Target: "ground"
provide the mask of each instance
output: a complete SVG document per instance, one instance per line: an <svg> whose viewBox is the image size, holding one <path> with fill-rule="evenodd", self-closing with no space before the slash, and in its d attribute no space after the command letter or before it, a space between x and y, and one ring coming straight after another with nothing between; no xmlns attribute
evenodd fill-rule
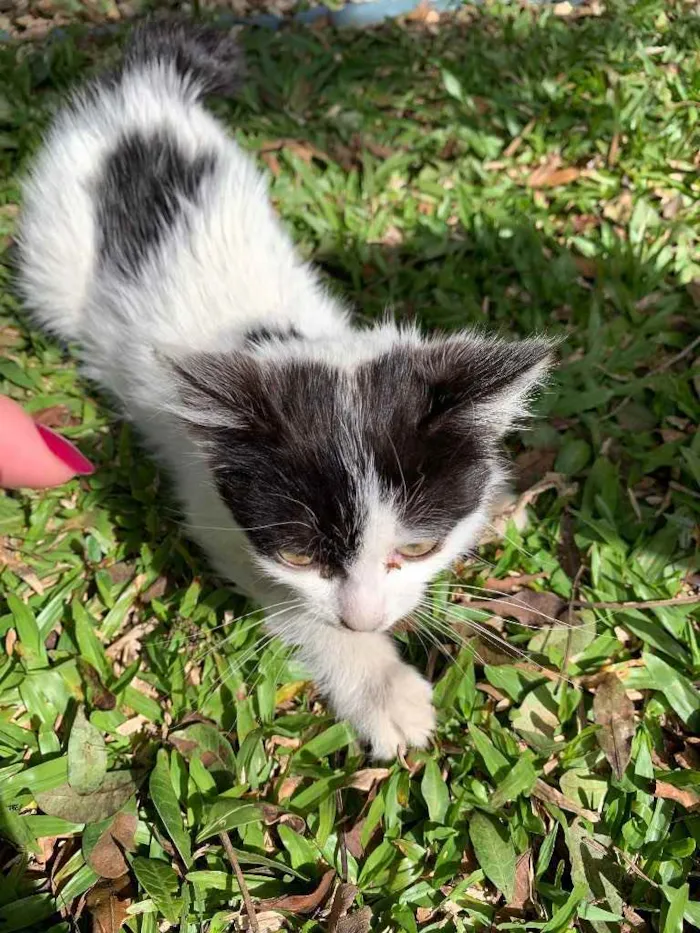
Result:
<svg viewBox="0 0 700 933"><path fill-rule="evenodd" d="M423 630L400 633L406 656L433 678L440 723L435 746L381 770L365 759L345 724L334 724L291 657L261 639L258 616L209 573L200 553L182 536L168 487L104 397L78 376L76 359L27 325L12 291L12 242L22 170L67 87L115 56L120 33L97 39L78 32L56 41L0 47L0 389L77 443L99 466L95 475L52 492L0 495L0 866L0 930L140 932L243 929L316 931L529 929L680 932L700 925L700 711L697 609L700 494L700 314L700 18L695 3L646 1L573 8L483 7L361 34L316 30L244 33L252 73L242 102L214 104L241 144L259 156L278 208L302 249L365 315L378 316L388 307L431 328L474 325L512 335L543 331L562 337L558 375L540 402L534 427L511 440L522 499L494 524L492 540L435 590ZM232 864L240 864L253 907L244 906Z"/></svg>

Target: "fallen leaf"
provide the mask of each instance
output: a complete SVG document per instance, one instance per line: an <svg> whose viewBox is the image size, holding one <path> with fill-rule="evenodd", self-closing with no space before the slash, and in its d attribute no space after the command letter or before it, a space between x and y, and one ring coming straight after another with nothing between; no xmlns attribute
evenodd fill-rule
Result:
<svg viewBox="0 0 700 933"><path fill-rule="evenodd" d="M530 574L517 574L503 578L493 577L487 578L483 588L489 591L496 591L500 593L508 594L518 592L531 583L542 579L547 576L545 572L538 572Z"/></svg>
<svg viewBox="0 0 700 933"><path fill-rule="evenodd" d="M304 780L303 776L298 775L294 776L288 776L282 780L278 790L278 800L283 800L291 797L299 786Z"/></svg>
<svg viewBox="0 0 700 933"><path fill-rule="evenodd" d="M540 779L535 782L531 795L543 801L553 803L563 810L574 813L590 821L595 823L599 822L600 818L599 814L591 810L586 809L580 806L566 797L558 790L550 786Z"/></svg>
<svg viewBox="0 0 700 933"><path fill-rule="evenodd" d="M143 593L139 594L139 601L143 603L148 604L154 600L162 598L166 591L169 583L167 576L160 575Z"/></svg>
<svg viewBox="0 0 700 933"><path fill-rule="evenodd" d="M263 900L260 904L269 909L276 909L288 911L295 914L310 914L323 904L331 889L335 876L335 871L329 870L323 876L316 889L308 895L289 895L282 897Z"/></svg>
<svg viewBox="0 0 700 933"><path fill-rule="evenodd" d="M632 194L629 190L625 190L615 198L607 202L603 208L603 216L614 223L626 224L629 220L632 214L634 203Z"/></svg>
<svg viewBox="0 0 700 933"><path fill-rule="evenodd" d="M68 407L64 405L55 405L32 413L33 420L40 425L52 428L55 427L62 427L74 425L79 423L79 419L73 417Z"/></svg>
<svg viewBox="0 0 700 933"><path fill-rule="evenodd" d="M212 772L220 771L234 773L236 767L235 756L228 740L221 734L217 728L207 723L195 723L170 735L167 740L184 756L186 760L190 760L195 754L199 756L202 764Z"/></svg>
<svg viewBox="0 0 700 933"><path fill-rule="evenodd" d="M539 628L557 621L558 614L567 606L566 602L554 593L542 592L525 589L506 599L473 600L460 593L457 601L468 608L487 611L496 616L513 618L520 622L523 626Z"/></svg>
<svg viewBox="0 0 700 933"><path fill-rule="evenodd" d="M364 852L364 848L361 841L362 834L365 822L365 819L359 819L349 832L344 833L344 840L347 850L357 859L361 858Z"/></svg>
<svg viewBox="0 0 700 933"><path fill-rule="evenodd" d="M256 928L259 933L274 933L285 928L285 919L284 915L275 911L264 911L255 913ZM231 930L239 929L238 923L241 930L248 931L253 929L250 918L246 915L240 917L233 913L231 913L230 920L232 924Z"/></svg>
<svg viewBox="0 0 700 933"><path fill-rule="evenodd" d="M89 866L99 875L104 878L115 879L129 872L129 864L124 856L124 851L134 851L134 838L138 823L138 819L135 813L121 811L116 814L113 821L104 831L91 851L87 859Z"/></svg>
<svg viewBox="0 0 700 933"><path fill-rule="evenodd" d="M277 178L281 173L281 167L277 156L271 152L263 152L260 157L270 171L273 177Z"/></svg>
<svg viewBox="0 0 700 933"><path fill-rule="evenodd" d="M337 888L329 914L327 922L327 933L337 933L338 924L345 917L355 898L358 892L358 888L355 885L347 883L341 883Z"/></svg>
<svg viewBox="0 0 700 933"><path fill-rule="evenodd" d="M337 933L369 933L371 927L372 915L372 910L368 907L364 907L342 919L337 926Z"/></svg>
<svg viewBox="0 0 700 933"><path fill-rule="evenodd" d="M631 754L632 742L635 732L634 705L629 698L621 681L613 672L605 677L596 690L593 702L593 711L596 724L600 727L597 732L597 740L609 763L617 780L621 780L629 762Z"/></svg>
<svg viewBox="0 0 700 933"><path fill-rule="evenodd" d="M700 810L700 792L689 787L685 788L681 788L666 782L656 781L654 793L654 797L672 800L680 804L685 808L691 811Z"/></svg>
<svg viewBox="0 0 700 933"><path fill-rule="evenodd" d="M356 771L352 776L350 782L345 786L364 792L369 792L374 785L384 780L390 775L391 771L385 768L368 768Z"/></svg>
<svg viewBox="0 0 700 933"><path fill-rule="evenodd" d="M261 156L273 152L284 150L288 151L308 164L315 159L325 163L329 163L330 159L326 153L307 141L299 140L292 138L281 138L264 143L260 150Z"/></svg>
<svg viewBox="0 0 700 933"><path fill-rule="evenodd" d="M556 448L534 448L522 451L515 459L516 477L517 486L519 490L527 490L540 481L542 477L553 469L557 454Z"/></svg>
<svg viewBox="0 0 700 933"><path fill-rule="evenodd" d="M512 896L508 902L507 907L515 910L519 910L523 908L532 901L533 883L532 854L529 849L519 856L516 863L515 880Z"/></svg>
<svg viewBox="0 0 700 933"><path fill-rule="evenodd" d="M579 178L581 174L581 170L574 167L560 167L561 163L560 157L556 156L551 158L534 170L529 176L526 183L528 187L536 189L555 187L566 185Z"/></svg>
<svg viewBox="0 0 700 933"><path fill-rule="evenodd" d="M127 802L137 789L137 783L132 772L126 771L107 772L102 784L98 790L88 795L80 795L67 783L47 791L36 793L35 798L40 809L46 814L76 822L93 823L109 818Z"/></svg>
<svg viewBox="0 0 700 933"><path fill-rule="evenodd" d="M385 160L394 155L394 150L389 147L363 137L359 134L354 134L351 141L353 148L360 152L365 150L379 159Z"/></svg>
<svg viewBox="0 0 700 933"><path fill-rule="evenodd" d="M561 498L572 496L577 492L578 486L563 474L555 472L548 472L541 479L528 489L522 492L517 498L505 502L498 508L493 516L489 530L481 540L480 544L485 544L500 541L505 536L509 521L513 521L516 526L522 530L527 526L528 520L527 509L544 493L555 488Z"/></svg>
<svg viewBox="0 0 700 933"><path fill-rule="evenodd" d="M13 655L14 649L18 639L16 630L13 628L9 628L5 637L5 652L9 658Z"/></svg>
<svg viewBox="0 0 700 933"><path fill-rule="evenodd" d="M77 664L78 670L84 682L88 701L94 708L103 711L109 711L116 707L116 697L103 685L98 671L88 662L81 658L77 658Z"/></svg>
<svg viewBox="0 0 700 933"><path fill-rule="evenodd" d="M129 875L115 881L103 881L94 886L87 895L86 904L92 919L92 933L119 933L127 917L127 910L131 903L131 889Z"/></svg>

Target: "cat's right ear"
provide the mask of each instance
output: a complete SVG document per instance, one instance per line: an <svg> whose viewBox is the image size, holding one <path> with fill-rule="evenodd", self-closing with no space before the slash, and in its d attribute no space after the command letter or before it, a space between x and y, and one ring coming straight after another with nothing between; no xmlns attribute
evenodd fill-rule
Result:
<svg viewBox="0 0 700 933"><path fill-rule="evenodd" d="M209 434L223 431L249 434L259 432L270 426L270 412L267 403L268 393L264 368L253 356L244 352L237 351L228 353L216 353L202 352L185 356L159 357L161 363L166 366L174 389L174 396L168 403L168 409L184 422L194 436L205 440Z"/></svg>

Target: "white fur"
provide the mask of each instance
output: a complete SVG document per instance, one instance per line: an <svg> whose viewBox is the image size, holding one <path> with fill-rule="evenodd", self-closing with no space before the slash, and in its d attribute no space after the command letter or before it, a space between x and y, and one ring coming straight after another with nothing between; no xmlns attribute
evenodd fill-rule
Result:
<svg viewBox="0 0 700 933"><path fill-rule="evenodd" d="M435 725L430 686L399 659L388 630L417 606L429 581L478 540L488 504L502 477L496 464L482 508L459 524L436 552L421 561L396 560L396 548L415 541L421 529L403 528L392 502L383 500L370 478L363 494L371 509L359 554L345 581L323 579L315 570L293 569L258 557L218 496L201 447L185 432L170 370L161 360L197 351L236 349L251 328L283 329L294 326L306 340L269 344L257 351L261 356L317 358L347 373L350 392L354 367L387 351L399 340L417 345L423 340L416 332L399 332L391 322L366 332L352 330L346 310L323 290L311 269L300 261L267 200L265 182L250 159L197 102L193 88L160 63L131 74L122 84L85 97L59 117L25 187L21 233L23 293L38 322L59 337L82 344L86 372L115 395L154 451L174 475L191 535L203 546L216 570L270 610L270 627L289 643L299 645L301 655L338 714L350 720L378 757L391 757L399 746L426 744ZM217 152L216 171L202 182L201 205L164 242L136 283L97 270L94 192L103 162L126 130L160 128L170 130L190 154ZM517 414L536 375L483 414L506 424ZM196 420L216 422L218 412L199 412ZM355 456L350 442L346 457Z"/></svg>

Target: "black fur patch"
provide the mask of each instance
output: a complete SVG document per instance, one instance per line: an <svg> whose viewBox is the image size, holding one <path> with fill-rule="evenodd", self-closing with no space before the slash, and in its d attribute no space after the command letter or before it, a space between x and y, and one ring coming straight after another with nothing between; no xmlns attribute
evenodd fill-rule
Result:
<svg viewBox="0 0 700 933"><path fill-rule="evenodd" d="M283 341L291 339L299 339L302 335L296 328L292 327L284 329L260 327L249 331L245 335L245 342L250 346L257 346L274 340Z"/></svg>
<svg viewBox="0 0 700 933"><path fill-rule="evenodd" d="M136 132L126 135L105 163L98 191L99 261L111 265L128 278L137 275L147 257L161 242L182 212L186 202L195 202L203 180L214 172L216 161L214 155L200 155L193 159L183 154L176 141L161 131L150 134Z"/></svg>
<svg viewBox="0 0 700 933"><path fill-rule="evenodd" d="M195 23L191 20L170 16L151 18L133 30L127 48L123 67L125 71L155 62L171 63L180 76L195 83L197 90L204 94L216 94L233 95L239 90L245 76L245 66L242 52L235 38L227 31Z"/></svg>
<svg viewBox="0 0 700 933"><path fill-rule="evenodd" d="M473 348L467 343L447 340L420 347L400 347L359 367L351 377L320 363L262 361L249 354L198 356L177 367L182 399L194 412L215 408L223 426L196 428L206 439L219 491L235 518L261 553L271 556L280 548L313 554L329 574L344 574L360 545L366 517L362 497L363 477L378 475L384 494L396 503L407 526L415 530L417 537L443 537L481 504L499 433L471 417L475 404L492 396L544 358L546 345L518 344L518 350L493 343Z"/></svg>

